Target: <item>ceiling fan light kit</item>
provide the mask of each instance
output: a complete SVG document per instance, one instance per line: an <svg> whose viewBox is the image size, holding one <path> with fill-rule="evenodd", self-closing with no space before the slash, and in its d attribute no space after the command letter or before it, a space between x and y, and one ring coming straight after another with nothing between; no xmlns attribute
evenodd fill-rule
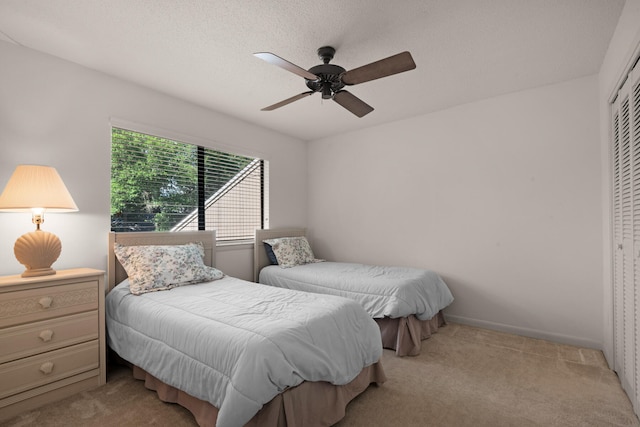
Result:
<svg viewBox="0 0 640 427"><path fill-rule="evenodd" d="M258 58L298 75L304 78L307 86L310 90L291 97L262 109L262 111L271 111L320 91L323 99L331 99L358 117L362 117L375 109L343 88L347 85L354 85L415 69L416 65L410 53L406 51L372 63L347 71L343 67L329 63L335 55L335 49L330 46L323 46L317 50L318 56L323 63L306 70L270 52L261 52L253 54Z"/></svg>

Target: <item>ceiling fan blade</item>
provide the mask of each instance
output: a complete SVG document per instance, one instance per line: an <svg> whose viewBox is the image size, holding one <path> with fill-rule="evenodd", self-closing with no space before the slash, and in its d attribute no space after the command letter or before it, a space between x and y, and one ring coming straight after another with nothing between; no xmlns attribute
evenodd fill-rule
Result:
<svg viewBox="0 0 640 427"><path fill-rule="evenodd" d="M272 53L268 52L260 52L255 54L253 55L273 65L275 65L300 76L308 80L314 81L318 79L317 76L302 68Z"/></svg>
<svg viewBox="0 0 640 427"><path fill-rule="evenodd" d="M277 103L261 109L261 111L271 111L281 107L298 100L315 93L314 91L307 91L284 100Z"/></svg>
<svg viewBox="0 0 640 427"><path fill-rule="evenodd" d="M334 101L360 118L374 110L374 108L370 106L349 92L342 90L335 93L333 97Z"/></svg>
<svg viewBox="0 0 640 427"><path fill-rule="evenodd" d="M400 73L411 70L417 67L410 53L406 51L375 62L347 71L342 77L342 82L346 85L353 85Z"/></svg>

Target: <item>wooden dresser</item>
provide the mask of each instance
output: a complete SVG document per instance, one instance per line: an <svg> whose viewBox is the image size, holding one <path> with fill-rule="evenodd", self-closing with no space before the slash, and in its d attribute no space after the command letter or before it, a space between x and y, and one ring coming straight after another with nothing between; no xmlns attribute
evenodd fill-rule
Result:
<svg viewBox="0 0 640 427"><path fill-rule="evenodd" d="M78 392L106 384L106 370L104 300L104 271L80 268L58 271L55 275L23 278L18 275L0 277L0 421Z"/></svg>

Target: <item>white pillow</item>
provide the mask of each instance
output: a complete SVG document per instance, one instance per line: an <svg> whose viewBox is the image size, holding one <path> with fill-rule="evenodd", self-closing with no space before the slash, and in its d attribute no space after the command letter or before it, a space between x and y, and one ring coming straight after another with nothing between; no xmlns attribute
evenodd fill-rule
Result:
<svg viewBox="0 0 640 427"><path fill-rule="evenodd" d="M287 268L308 263L322 261L316 259L306 238L304 237L284 237L282 238L268 239L263 241L271 246L280 267Z"/></svg>
<svg viewBox="0 0 640 427"><path fill-rule="evenodd" d="M136 296L147 292L166 290L179 286L211 281L222 278L224 274L219 270L205 265L203 261L204 253L204 248L201 242L182 245L154 245L124 246L117 243L113 246L115 254L129 276L130 292Z"/></svg>

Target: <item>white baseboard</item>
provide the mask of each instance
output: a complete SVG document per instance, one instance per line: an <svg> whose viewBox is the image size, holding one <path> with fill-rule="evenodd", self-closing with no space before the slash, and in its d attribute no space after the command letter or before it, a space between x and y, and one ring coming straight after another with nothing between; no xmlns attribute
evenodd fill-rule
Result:
<svg viewBox="0 0 640 427"><path fill-rule="evenodd" d="M446 321L487 329L538 339L542 339L559 343L600 350L603 351L603 344L592 340L583 338L526 328L519 327L493 322L445 314Z"/></svg>

